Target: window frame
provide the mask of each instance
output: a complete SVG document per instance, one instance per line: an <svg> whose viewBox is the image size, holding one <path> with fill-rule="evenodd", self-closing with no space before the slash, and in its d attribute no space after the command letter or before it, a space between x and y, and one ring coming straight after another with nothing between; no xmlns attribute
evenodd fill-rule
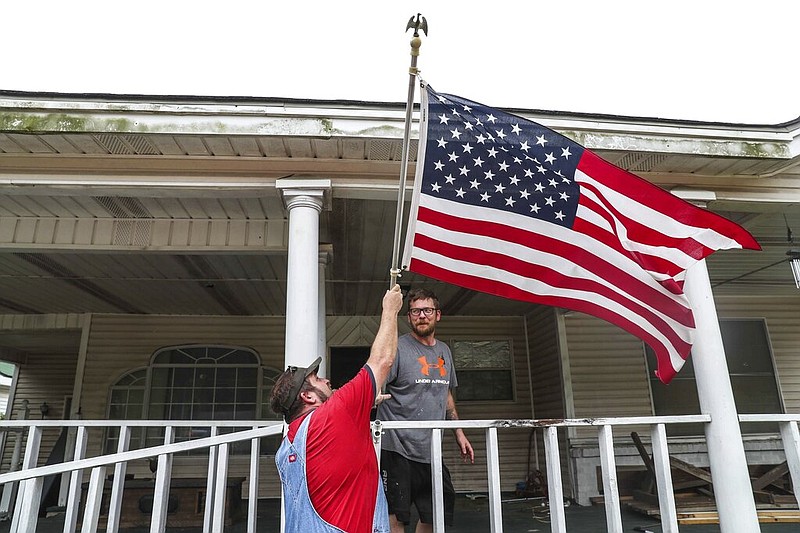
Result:
<svg viewBox="0 0 800 533"><path fill-rule="evenodd" d="M461 335L448 338L446 342L451 352L459 385L455 393L455 397L459 404L466 403L470 405L503 404L513 404L517 402L518 395L516 379L515 352L513 338L509 336L480 336ZM508 372L511 386L511 398L495 399L473 399L463 398L458 391L461 387L463 381L462 377L465 373L470 374L485 370L496 371L503 371ZM509 356L509 367L484 367L472 369L466 369L458 364L457 357L457 345L461 342L505 342L508 344Z"/></svg>
<svg viewBox="0 0 800 533"><path fill-rule="evenodd" d="M196 368L212 368L216 371L220 369L237 369L234 390L238 390L239 378L238 370L243 368L257 370L254 383L255 397L253 404L254 417L242 418L241 421L266 420L281 420L280 416L272 412L269 406L269 394L276 380L284 371L263 364L260 354L252 348L237 345L193 343L164 346L154 350L147 365L133 368L119 375L108 388L108 399L106 405L106 416L110 418L114 393L126 389L128 396L133 389L142 391L141 418L123 418L127 420L150 420L153 407L153 382L154 372L160 369ZM158 357L169 351L213 350L220 349L232 352L245 352L253 357L253 362L236 362L227 364L219 361L225 357L195 357L194 364L186 362L175 363L158 362ZM148 434L152 440L151 429L131 435L131 448L141 448L148 445ZM110 427L105 433L104 446L110 450L109 445L118 443L118 435L113 435ZM137 380L143 380L143 385L138 383L133 388L119 383L130 376ZM174 420L196 420L192 418L161 418L155 420L163 421ZM197 388L196 376L193 376L192 382L189 388L193 390ZM261 455L268 455L274 451L263 453L271 448L268 445ZM210 421L214 418L198 419L198 421ZM222 420L240 420L236 418L223 418ZM168 392L167 398L172 400L172 393ZM164 389L170 391L175 388L171 386ZM145 376L135 376L143 371ZM171 401L163 404L172 405ZM214 390L218 388L215 381Z"/></svg>
<svg viewBox="0 0 800 533"><path fill-rule="evenodd" d="M786 408L773 347L767 321L765 317L725 317L717 319L720 323L720 332L723 337L723 346L725 342L723 323L743 322L760 323L764 338L768 361L762 361L768 363L772 370L771 376L766 372L761 371L749 373L737 372L730 372L730 361L726 353L726 366L731 383L732 392L736 395L735 382L732 378L737 377L771 377L774 383L778 406L781 414L786 412ZM642 343L650 397L651 412L658 417L662 413L658 413L653 386L666 387L655 376L651 361L656 359L651 350L646 344ZM681 437L693 437L702 436L704 432L701 424L686 424L682 431L675 433L673 428L670 436ZM774 433L762 424L742 424L741 432L745 435L754 435ZM678 381L695 383L693 390L696 394L696 379L690 354L687 365L691 364L692 374L682 374L685 368L674 377L672 382ZM742 406L741 397L736 400L738 412L742 413L748 410L747 406ZM684 414L695 414L700 413L699 400L696 404L696 413L681 413Z"/></svg>

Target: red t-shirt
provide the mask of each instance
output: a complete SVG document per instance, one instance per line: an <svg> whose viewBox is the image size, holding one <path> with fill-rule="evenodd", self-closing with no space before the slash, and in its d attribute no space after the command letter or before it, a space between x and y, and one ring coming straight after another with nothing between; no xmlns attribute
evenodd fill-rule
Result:
<svg viewBox="0 0 800 533"><path fill-rule="evenodd" d="M349 533L371 533L378 486L378 466L370 429L370 412L375 400L376 392L373 374L369 367L365 365L353 379L335 392L331 398L316 409L309 425L306 448L306 474L310 498L319 515L327 522ZM293 421L289 426L287 436L292 442L305 415Z"/></svg>

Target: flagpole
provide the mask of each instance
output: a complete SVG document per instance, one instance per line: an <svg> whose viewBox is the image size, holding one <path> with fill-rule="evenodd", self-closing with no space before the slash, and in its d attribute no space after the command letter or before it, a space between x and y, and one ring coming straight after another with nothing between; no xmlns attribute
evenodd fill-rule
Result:
<svg viewBox="0 0 800 533"><path fill-rule="evenodd" d="M402 223L406 182L407 176L411 123L416 82L416 77L418 73L417 60L422 42L419 33L420 28L427 37L427 23L425 18L418 13L416 19L412 16L407 25L406 32L413 27L414 33L410 43L411 49L411 61L409 69L409 83L406 107L405 124L402 148L400 176L394 234L394 239L390 272L390 289L394 286L400 273L398 266L399 248L399 242Z"/></svg>

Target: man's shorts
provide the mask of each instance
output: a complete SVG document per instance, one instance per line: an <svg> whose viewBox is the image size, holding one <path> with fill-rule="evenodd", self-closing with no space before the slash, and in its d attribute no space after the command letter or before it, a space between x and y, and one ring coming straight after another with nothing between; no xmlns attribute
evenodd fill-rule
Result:
<svg viewBox="0 0 800 533"><path fill-rule="evenodd" d="M433 520L432 481L430 464L413 461L393 451L381 450L381 473L388 503L389 515L395 515L398 521L407 524L411 522L411 504L415 506L422 522L432 524ZM452 525L454 512L455 494L449 471L443 464L444 512L444 520L446 525Z"/></svg>

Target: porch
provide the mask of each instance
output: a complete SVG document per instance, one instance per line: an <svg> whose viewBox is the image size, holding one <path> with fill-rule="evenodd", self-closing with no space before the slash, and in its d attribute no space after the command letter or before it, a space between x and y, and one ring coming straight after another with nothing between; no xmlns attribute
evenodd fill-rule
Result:
<svg viewBox="0 0 800 533"><path fill-rule="evenodd" d="M281 434L283 424L273 422L145 421L9 421L0 423L0 427L21 429L26 441L20 469L0 475L0 484L11 486L20 481L19 490L9 502L4 498L11 520L0 524L0 532L97 531L232 531L236 532L279 531L280 511L278 498L258 499L258 485L261 472L261 439ZM410 426L429 428L433 433L433 493L441 495L442 431L460 427L485 434L485 454L478 463L485 462L487 491L459 494L454 532L551 531L555 532L628 531L720 531L712 516L699 523L679 523L670 459L674 445L667 438L667 426L710 422L708 415L567 420L485 420L375 424L373 433L377 451L383 432ZM546 471L546 496L528 499L501 490L498 433L519 428L542 430ZM603 491L602 501L593 506L578 506L565 497L562 479L563 463L559 436L569 428L596 429ZM620 496L616 450L631 426L648 428L647 454L651 453L658 512L657 518L627 508ZM201 509L202 525L188 528L170 524L172 489L181 483L173 474L173 458L188 452L200 453L207 465ZM128 465L154 457L151 506L146 521L150 527L121 528ZM800 441L796 415L740 415L740 422L771 424L780 428L780 441L793 487L800 478ZM231 451L239 445L248 445L250 470L245 485L249 488L247 497L241 501L242 515L232 520L226 503ZM75 459L43 466L36 465L43 428L70 428L76 437L67 449ZM66 506L52 516L39 518L45 478L59 474L68 477ZM85 458L88 429L118 429L117 452ZM131 428L154 427L164 431L163 444L130 451ZM760 515L762 531L796 531L796 520L776 524L774 515ZM434 501L436 532L444 532L441 496ZM210 435L175 442L179 428L208 428L205 432L191 431L188 435ZM88 483L84 483L83 472L90 473ZM796 510L796 500L785 506ZM223 429L238 430L220 435Z"/></svg>
<svg viewBox="0 0 800 533"><path fill-rule="evenodd" d="M502 495L504 499L513 500L503 503L503 531L509 533L550 532L550 523L546 512L542 511L541 502L536 500L519 501L512 493ZM484 494L457 494L454 526L447 529L448 533L485 533L490 530L488 497ZM573 506L565 510L567 530L572 533L603 533L607 531L602 506ZM271 498L258 501L258 532L278 532L280 523L280 499ZM660 532L660 522L624 508L622 514L623 532L644 531ZM64 515L60 515L40 519L36 533L63 533ZM764 523L762 527L762 533L787 533L796 531L797 523ZM681 531L687 533L710 533L719 531L719 524L681 525ZM225 529L226 533L244 533L248 530L245 522L239 521ZM166 528L168 533L198 533L204 530L199 528ZM147 533L148 527L119 529L120 533ZM0 522L0 533L10 532L11 521ZM410 526L405 530L410 533L414 530Z"/></svg>

